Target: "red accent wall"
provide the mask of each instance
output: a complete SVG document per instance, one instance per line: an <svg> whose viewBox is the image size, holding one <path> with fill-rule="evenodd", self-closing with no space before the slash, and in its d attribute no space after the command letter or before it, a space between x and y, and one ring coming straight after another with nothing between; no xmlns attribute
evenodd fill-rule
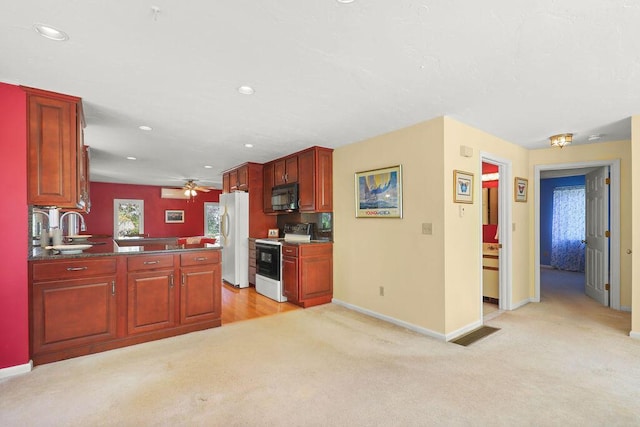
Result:
<svg viewBox="0 0 640 427"><path fill-rule="evenodd" d="M27 148L26 93L17 86L0 83L0 142L2 155L0 162L0 182L2 182L3 204L0 210L0 222L3 226L3 237L0 241L0 250L2 254L0 258L0 332L0 369L29 363L28 306L28 268L27 261L29 232L28 227L27 184Z"/></svg>
<svg viewBox="0 0 640 427"><path fill-rule="evenodd" d="M191 201L176 199L161 199L161 187L156 186L90 182L91 212L84 216L87 228L86 234L100 234L113 235L113 228L114 220L113 216L114 208L113 203L114 199L133 199L144 200L144 233L150 237L183 237L204 235L204 202L218 202L221 190L212 190L208 192L201 192ZM165 223L165 210L184 210L185 223Z"/></svg>
<svg viewBox="0 0 640 427"><path fill-rule="evenodd" d="M483 162L482 165L482 174L496 173L500 170L499 169L498 165L491 164L489 163ZM482 181L482 187L485 188L498 187L498 180L495 180L491 181Z"/></svg>

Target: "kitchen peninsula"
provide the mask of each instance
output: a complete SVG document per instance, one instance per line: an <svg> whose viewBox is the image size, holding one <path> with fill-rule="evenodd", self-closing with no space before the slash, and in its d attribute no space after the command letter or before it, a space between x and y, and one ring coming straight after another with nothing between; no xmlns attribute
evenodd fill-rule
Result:
<svg viewBox="0 0 640 427"><path fill-rule="evenodd" d="M30 353L35 365L103 351L214 327L221 326L221 264L220 247L209 243L193 244L181 244L171 239L147 239L120 241L108 239L91 239L92 246L78 254L63 255L38 247L32 248L29 259Z"/></svg>

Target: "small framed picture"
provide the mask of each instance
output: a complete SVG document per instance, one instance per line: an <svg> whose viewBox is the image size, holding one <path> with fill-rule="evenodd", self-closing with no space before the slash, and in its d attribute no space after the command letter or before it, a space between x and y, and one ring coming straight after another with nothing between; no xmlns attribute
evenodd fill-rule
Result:
<svg viewBox="0 0 640 427"><path fill-rule="evenodd" d="M165 210L165 223L184 223L184 210Z"/></svg>
<svg viewBox="0 0 640 427"><path fill-rule="evenodd" d="M278 238L279 236L279 230L277 229L269 229L268 232L268 238Z"/></svg>
<svg viewBox="0 0 640 427"><path fill-rule="evenodd" d="M454 170L454 190L453 197L455 203L466 203L473 204L473 188L474 174L467 172L458 170Z"/></svg>
<svg viewBox="0 0 640 427"><path fill-rule="evenodd" d="M514 196L515 202L527 202L528 186L528 180L520 177L516 177L514 185Z"/></svg>

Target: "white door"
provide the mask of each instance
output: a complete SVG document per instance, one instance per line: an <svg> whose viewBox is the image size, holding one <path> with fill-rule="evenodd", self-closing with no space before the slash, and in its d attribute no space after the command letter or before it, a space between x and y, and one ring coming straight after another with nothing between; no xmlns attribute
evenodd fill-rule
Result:
<svg viewBox="0 0 640 427"><path fill-rule="evenodd" d="M601 167L596 170L587 174L585 182L586 204L585 239L586 243L585 258L585 294L606 306L609 306L609 292L606 288L609 282L609 241L608 237L609 211L608 207L609 199L609 188L606 182L608 175L608 167Z"/></svg>

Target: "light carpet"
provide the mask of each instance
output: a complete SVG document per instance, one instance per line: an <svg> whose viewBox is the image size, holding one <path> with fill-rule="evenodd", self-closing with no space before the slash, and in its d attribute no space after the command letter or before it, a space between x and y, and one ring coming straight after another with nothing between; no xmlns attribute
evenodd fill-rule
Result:
<svg viewBox="0 0 640 427"><path fill-rule="evenodd" d="M512 312L505 312L487 323L501 330L468 347L441 342L332 304L232 324L205 331L36 367L31 373L0 381L0 425L5 426L201 426L427 426L432 425L475 426L545 426L640 425L640 341L628 337L631 315L602 307L582 294L561 288L543 288L541 303L529 304Z"/></svg>

